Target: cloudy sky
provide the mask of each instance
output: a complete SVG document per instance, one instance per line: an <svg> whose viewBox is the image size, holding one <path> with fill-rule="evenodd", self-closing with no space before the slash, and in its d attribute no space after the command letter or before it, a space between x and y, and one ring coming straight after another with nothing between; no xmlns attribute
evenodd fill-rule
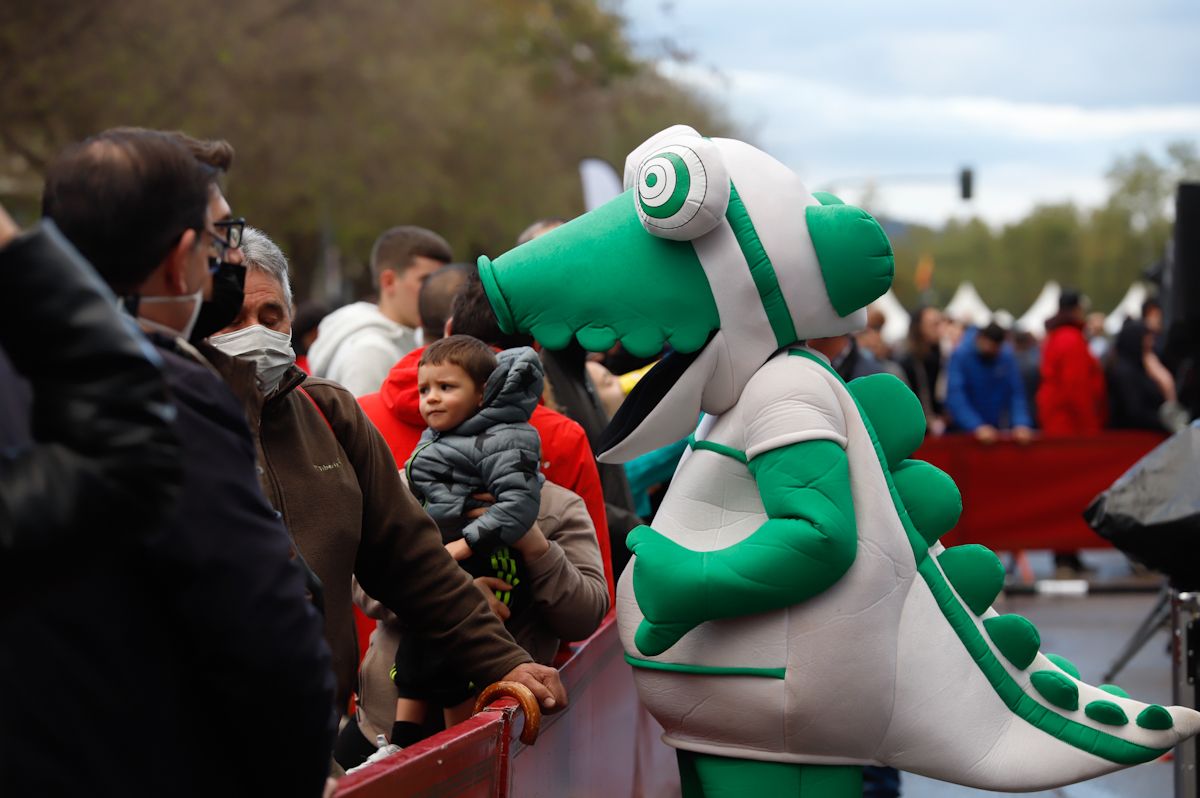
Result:
<svg viewBox="0 0 1200 798"><path fill-rule="evenodd" d="M1160 156L1167 141L1200 139L1200 3L1196 0L908 0L826 0L623 0L633 39L646 53L662 52L657 42L666 36L694 57L687 65L667 64L669 72L710 92L758 145L796 169L811 187L833 190L852 202L861 195L865 181L874 181L877 207L898 218L935 224L975 213L996 224L1018 219L1039 202L1071 201L1095 206L1107 195L1104 173L1115 157L1143 149ZM966 164L975 169L975 199L968 204L959 200L956 174Z"/></svg>

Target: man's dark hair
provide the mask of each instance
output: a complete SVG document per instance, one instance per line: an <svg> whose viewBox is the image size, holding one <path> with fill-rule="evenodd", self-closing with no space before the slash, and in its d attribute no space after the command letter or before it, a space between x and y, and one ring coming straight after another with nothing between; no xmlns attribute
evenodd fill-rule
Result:
<svg viewBox="0 0 1200 798"><path fill-rule="evenodd" d="M521 334L507 334L501 330L478 274L473 274L454 299L451 309L451 327L454 334L468 335L483 341L489 345L502 349L532 345L533 337Z"/></svg>
<svg viewBox="0 0 1200 798"><path fill-rule="evenodd" d="M213 168L218 173L228 172L232 166L236 151L228 141L221 139L199 139L179 130L159 131L139 127L129 126L109 129L106 133L129 133L160 132L172 137L188 149L199 162Z"/></svg>
<svg viewBox="0 0 1200 798"><path fill-rule="evenodd" d="M991 322L979 332L980 336L989 340L997 344L1001 344L1004 342L1006 335L1005 329L995 322Z"/></svg>
<svg viewBox="0 0 1200 798"><path fill-rule="evenodd" d="M482 392L484 387L497 365L497 357L490 347L479 339L465 335L455 334L434 342L424 349L417 366L451 364L463 369L473 381L477 389Z"/></svg>
<svg viewBox="0 0 1200 798"><path fill-rule="evenodd" d="M421 322L425 342L432 342L443 338L446 319L450 317L453 300L477 268L472 264L466 263L454 263L437 270L424 279L418 295L418 312Z"/></svg>
<svg viewBox="0 0 1200 798"><path fill-rule="evenodd" d="M232 166L235 155L235 150L229 142L222 139L199 139L181 131L165 131L170 135L174 137L187 148L198 161L211 167L221 173L228 172Z"/></svg>
<svg viewBox="0 0 1200 798"><path fill-rule="evenodd" d="M304 343L304 337L318 327L320 323L330 312L329 307L322 302L310 299L298 303L292 323L292 345L297 355L307 354L307 347Z"/></svg>
<svg viewBox="0 0 1200 798"><path fill-rule="evenodd" d="M380 276L384 270L392 269L402 273L411 265L414 258L425 257L448 264L453 260L452 251L447 241L435 232L416 226L396 226L382 233L373 246L370 259L370 267L373 279L377 285Z"/></svg>
<svg viewBox="0 0 1200 798"><path fill-rule="evenodd" d="M1060 311L1078 308L1082 306L1083 299L1081 292L1071 289L1064 289L1060 294L1058 305Z"/></svg>
<svg viewBox="0 0 1200 798"><path fill-rule="evenodd" d="M91 263L118 294L133 290L156 269L187 229L203 230L211 183L216 176L213 168L197 161L193 154L170 134L159 131L126 128L106 131L68 148L56 157L46 171L42 210Z"/></svg>
<svg viewBox="0 0 1200 798"><path fill-rule="evenodd" d="M1158 299L1154 297L1149 297L1143 301L1141 308L1141 317L1144 321L1148 312L1156 310L1162 312L1162 306Z"/></svg>
<svg viewBox="0 0 1200 798"><path fill-rule="evenodd" d="M919 305L911 315L907 336L909 350L922 358L928 353L930 346L924 339L921 329L924 315L931 312L938 312L936 307L929 305Z"/></svg>

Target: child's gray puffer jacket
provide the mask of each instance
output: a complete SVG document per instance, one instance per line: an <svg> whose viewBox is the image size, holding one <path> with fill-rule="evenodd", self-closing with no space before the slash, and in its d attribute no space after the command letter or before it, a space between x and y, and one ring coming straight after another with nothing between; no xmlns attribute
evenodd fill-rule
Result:
<svg viewBox="0 0 1200 798"><path fill-rule="evenodd" d="M537 519L540 503L540 437L528 421L542 394L543 370L537 355L529 346L500 351L497 366L485 385L481 410L454 429L440 433L427 428L406 467L410 486L431 517L442 525L459 521L475 504L470 495L487 491L497 499L484 515L465 525L462 535L472 549L517 542Z"/></svg>

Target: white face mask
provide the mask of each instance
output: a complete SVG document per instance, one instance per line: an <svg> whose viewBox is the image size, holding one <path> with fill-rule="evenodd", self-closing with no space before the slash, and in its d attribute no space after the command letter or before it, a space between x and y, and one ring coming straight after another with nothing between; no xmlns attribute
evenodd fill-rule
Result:
<svg viewBox="0 0 1200 798"><path fill-rule="evenodd" d="M291 335L271 330L261 325L253 325L228 333L210 336L208 343L225 354L253 361L256 366L258 383L264 394L269 394L277 388L284 375L294 363L296 357L291 345Z"/></svg>
<svg viewBox="0 0 1200 798"><path fill-rule="evenodd" d="M139 316L139 321L149 327L172 337L177 336L186 340L190 338L191 334L201 310L203 303L203 286L192 294L179 296L143 296L139 298L139 305L150 304L170 304L186 302L192 302L194 306L189 319L183 329L176 330L158 322Z"/></svg>

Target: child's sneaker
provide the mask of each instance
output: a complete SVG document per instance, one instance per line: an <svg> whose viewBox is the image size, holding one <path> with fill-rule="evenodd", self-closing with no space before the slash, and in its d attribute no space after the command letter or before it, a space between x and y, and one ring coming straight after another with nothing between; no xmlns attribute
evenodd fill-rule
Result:
<svg viewBox="0 0 1200 798"><path fill-rule="evenodd" d="M348 775L359 771L387 758L402 749L400 746L389 743L384 735L378 734L376 742L378 749L372 754L361 764L346 771Z"/></svg>

